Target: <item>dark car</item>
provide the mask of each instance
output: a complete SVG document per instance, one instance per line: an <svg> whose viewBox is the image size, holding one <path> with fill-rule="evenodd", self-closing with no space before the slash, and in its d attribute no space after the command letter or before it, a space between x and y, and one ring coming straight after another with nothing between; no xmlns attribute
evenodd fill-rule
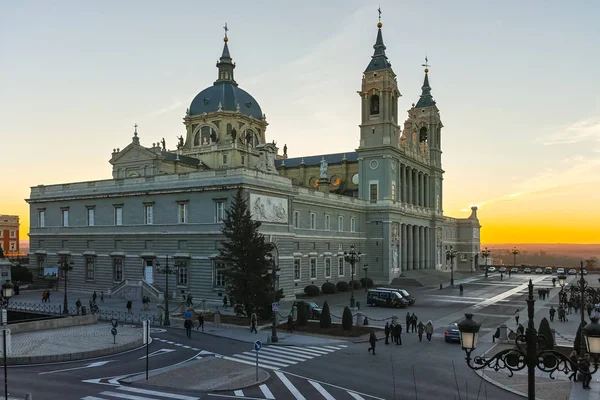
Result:
<svg viewBox="0 0 600 400"><path fill-rule="evenodd" d="M457 323L451 323L447 328L444 333L444 337L446 342L460 342L460 334Z"/></svg>
<svg viewBox="0 0 600 400"><path fill-rule="evenodd" d="M305 302L306 305L308 309L308 319L312 320L316 320L320 319L320 314L321 316L322 310L320 306L319 306L314 302ZM299 301L298 303L297 301L293 303L292 307L296 306L297 308Z"/></svg>
<svg viewBox="0 0 600 400"><path fill-rule="evenodd" d="M552 274L553 272L553 271L552 267L547 267L544 269L544 273L547 274Z"/></svg>

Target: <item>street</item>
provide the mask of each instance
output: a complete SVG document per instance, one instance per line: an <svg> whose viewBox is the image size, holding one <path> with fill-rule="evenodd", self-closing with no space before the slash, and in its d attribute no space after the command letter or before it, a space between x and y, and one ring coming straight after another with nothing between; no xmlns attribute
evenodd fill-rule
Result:
<svg viewBox="0 0 600 400"><path fill-rule="evenodd" d="M403 346L385 345L381 339L377 346L377 355L368 354L366 343L325 346L262 346L258 363L271 374L270 379L259 386L233 391L209 393L193 393L189 391L167 390L134 384L121 384L116 381L145 372L145 348L107 357L76 362L15 367L9 367L8 375L10 395L23 398L29 392L35 399L79 399L92 400L121 398L138 400L175 399L185 400L230 398L247 399L406 399L467 398L494 399L515 399L519 397L483 381L467 367L459 343L445 343L443 333L449 323L460 321L466 312L473 312L476 320L482 324L478 354L491 346L491 336L496 327L512 318L516 309L521 308L521 323L526 324L525 301L526 285L531 278L537 288L552 288L551 275L514 275L501 281L499 275L491 275L486 279L481 273L463 280L464 294L460 295L457 282L454 288L425 287L408 289L418 302L408 309L425 322L431 318L436 329L432 342L418 342L417 334L403 332ZM149 369L155 369L174 365L201 357L211 357L215 354L229 360L248 365L255 365L252 344L213 336L193 331L191 340L186 338L183 330L175 328L153 328L153 341L149 347ZM372 325L380 326L386 322L375 320L397 315L403 326L406 310L363 307L362 311L371 317ZM333 315L346 303L348 293L325 297L331 304ZM549 308L548 301L537 300L536 309ZM516 325L513 318L509 327L515 329ZM364 293L356 291L357 300ZM554 288L551 296L560 289Z"/></svg>

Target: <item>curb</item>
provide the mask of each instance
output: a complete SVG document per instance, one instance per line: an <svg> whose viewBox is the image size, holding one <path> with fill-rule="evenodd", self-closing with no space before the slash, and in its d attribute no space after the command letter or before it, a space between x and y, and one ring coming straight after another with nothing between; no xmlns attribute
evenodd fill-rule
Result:
<svg viewBox="0 0 600 400"><path fill-rule="evenodd" d="M143 344L143 337L132 342L124 344L97 350L74 353L59 354L55 355L39 356L8 357L7 362L11 365L39 364L82 360L101 357L123 352L141 347Z"/></svg>

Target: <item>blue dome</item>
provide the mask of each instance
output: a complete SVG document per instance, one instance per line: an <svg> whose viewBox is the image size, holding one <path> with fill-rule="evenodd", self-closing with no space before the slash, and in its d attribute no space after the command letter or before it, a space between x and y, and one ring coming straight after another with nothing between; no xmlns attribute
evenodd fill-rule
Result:
<svg viewBox="0 0 600 400"><path fill-rule="evenodd" d="M258 103L250 94L231 83L218 83L201 91L193 100L190 106L190 115L199 115L205 113L217 112L220 104L223 111L237 111L238 104L241 113L258 119L262 119L263 113Z"/></svg>

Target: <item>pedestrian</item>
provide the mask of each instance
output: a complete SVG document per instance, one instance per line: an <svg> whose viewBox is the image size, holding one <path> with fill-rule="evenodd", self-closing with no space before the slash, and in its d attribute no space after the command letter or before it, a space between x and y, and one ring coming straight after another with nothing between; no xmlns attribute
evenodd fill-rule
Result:
<svg viewBox="0 0 600 400"><path fill-rule="evenodd" d="M425 327L425 331L427 339L430 344L432 336L434 330L433 325L431 320L428 320L427 324Z"/></svg>
<svg viewBox="0 0 600 400"><path fill-rule="evenodd" d="M564 308L561 303L561 305L559 305L558 312L559 321L564 322L566 321L566 317Z"/></svg>
<svg viewBox="0 0 600 400"><path fill-rule="evenodd" d="M46 302L47 300L46 290L43 290L42 295L42 302Z"/></svg>
<svg viewBox="0 0 600 400"><path fill-rule="evenodd" d="M555 315L556 311L553 307L552 305L549 311L550 318L550 322L553 322L554 320Z"/></svg>
<svg viewBox="0 0 600 400"><path fill-rule="evenodd" d="M191 339L191 330L193 326L191 319L186 319L184 323L184 327L186 331L186 335L188 339Z"/></svg>
<svg viewBox="0 0 600 400"><path fill-rule="evenodd" d="M199 323L197 330L202 329L203 332L204 330L204 317L203 312L200 312L197 317L198 321L198 325Z"/></svg>
<svg viewBox="0 0 600 400"><path fill-rule="evenodd" d="M376 355L375 351L376 343L379 340L376 338L375 331L374 329L370 332L369 341L371 347L368 348L368 352L371 353L371 350L373 355Z"/></svg>
<svg viewBox="0 0 600 400"><path fill-rule="evenodd" d="M407 311L406 320L406 333L408 333L411 325L412 325L412 318L409 311L408 313Z"/></svg>
<svg viewBox="0 0 600 400"><path fill-rule="evenodd" d="M521 335L523 335L525 333L525 329L523 325L521 324L519 324L517 329L517 333Z"/></svg>
<svg viewBox="0 0 600 400"><path fill-rule="evenodd" d="M579 311L579 307L580 301L577 297L573 303L573 308L575 313L577 314Z"/></svg>
<svg viewBox="0 0 600 400"><path fill-rule="evenodd" d="M81 308L82 304L79 298L76 302L76 307L77 315L79 315L81 311Z"/></svg>
<svg viewBox="0 0 600 400"><path fill-rule="evenodd" d="M591 318L591 316L593 309L594 308L592 303L588 300L588 301L585 306L588 314L588 318Z"/></svg>
<svg viewBox="0 0 600 400"><path fill-rule="evenodd" d="M386 322L384 330L385 336L385 344L388 345L389 343L388 338L389 340L390 330L390 326L388 322Z"/></svg>
<svg viewBox="0 0 600 400"><path fill-rule="evenodd" d="M126 302L126 307L128 311L128 313L131 313L132 311L132 301L130 300L128 300L127 304Z"/></svg>
<svg viewBox="0 0 600 400"><path fill-rule="evenodd" d="M251 318L251 334L253 331L256 335L257 333L257 328L256 330L257 324L257 317L256 313L252 313Z"/></svg>
<svg viewBox="0 0 600 400"><path fill-rule="evenodd" d="M552 278L552 283L554 288L556 285L556 278Z"/></svg>
<svg viewBox="0 0 600 400"><path fill-rule="evenodd" d="M223 299L223 307L226 308L228 307L228 300L227 296L224 296Z"/></svg>
<svg viewBox="0 0 600 400"><path fill-rule="evenodd" d="M103 303L104 303L104 295L103 291L101 291L100 298L100 302Z"/></svg>
<svg viewBox="0 0 600 400"><path fill-rule="evenodd" d="M580 361L578 365L579 370L581 371L583 388L586 389L591 389L589 385L591 381L591 377L590 368L591 365L590 360L590 354L586 353Z"/></svg>
<svg viewBox="0 0 600 400"><path fill-rule="evenodd" d="M186 300L186 306L188 307L192 307L193 305L193 298L191 294L188 294Z"/></svg>
<svg viewBox="0 0 600 400"><path fill-rule="evenodd" d="M96 291L94 291L92 297L92 302L95 303L96 303L97 295Z"/></svg>
<svg viewBox="0 0 600 400"><path fill-rule="evenodd" d="M459 287L460 295L464 295L463 294L464 289L462 284L460 284Z"/></svg>
<svg viewBox="0 0 600 400"><path fill-rule="evenodd" d="M500 335L500 329L498 326L493 336L493 341L495 344L495 340L498 339L499 339Z"/></svg>
<svg viewBox="0 0 600 400"><path fill-rule="evenodd" d="M417 326L418 318L415 314L414 311L411 318L411 326L412 330L410 331L413 333L417 331Z"/></svg>
<svg viewBox="0 0 600 400"><path fill-rule="evenodd" d="M51 302L50 297L51 293L50 290L46 290L46 302Z"/></svg>
<svg viewBox="0 0 600 400"><path fill-rule="evenodd" d="M288 315L287 322L287 331L291 333L293 332L293 317L291 313Z"/></svg>
<svg viewBox="0 0 600 400"><path fill-rule="evenodd" d="M573 301L571 298L569 301L568 299L567 306L567 314L571 314L572 312L573 305Z"/></svg>
<svg viewBox="0 0 600 400"><path fill-rule="evenodd" d="M402 331L402 326L399 322L398 324L396 324L394 329L396 345L402 345L402 341L401 337Z"/></svg>
<svg viewBox="0 0 600 400"><path fill-rule="evenodd" d="M419 338L419 342L422 342L422 338L425 327L423 323L420 320L419 323L417 327L418 336Z"/></svg>
<svg viewBox="0 0 600 400"><path fill-rule="evenodd" d="M503 279L503 273L500 274L501 280L502 282Z"/></svg>
<svg viewBox="0 0 600 400"><path fill-rule="evenodd" d="M569 358L571 364L570 368L573 370L572 374L568 376L568 379L571 380L573 379L574 382L577 382L577 373L578 371L576 367L577 367L579 362L577 352L574 350L570 353Z"/></svg>
<svg viewBox="0 0 600 400"><path fill-rule="evenodd" d="M518 308L515 312L514 317L515 317L516 325L520 324L519 323L519 310Z"/></svg>

